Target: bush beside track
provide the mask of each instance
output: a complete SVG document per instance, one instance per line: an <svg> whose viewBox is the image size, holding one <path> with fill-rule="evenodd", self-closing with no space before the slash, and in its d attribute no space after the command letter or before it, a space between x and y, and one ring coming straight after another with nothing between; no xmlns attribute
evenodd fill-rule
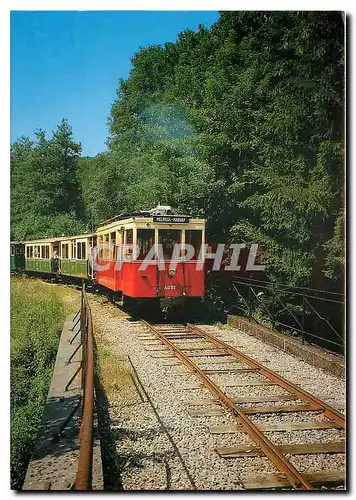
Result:
<svg viewBox="0 0 356 500"><path fill-rule="evenodd" d="M76 292L66 289L52 286L37 280L20 277L11 277L11 284L11 489L21 489L31 455L39 424L41 420L43 409L50 383L62 326L66 315L74 311L78 301L70 302L70 295Z"/></svg>

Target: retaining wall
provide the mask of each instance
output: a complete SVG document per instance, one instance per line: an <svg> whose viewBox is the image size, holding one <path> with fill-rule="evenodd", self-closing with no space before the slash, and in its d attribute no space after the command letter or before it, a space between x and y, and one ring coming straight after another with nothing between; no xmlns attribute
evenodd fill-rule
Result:
<svg viewBox="0 0 356 500"><path fill-rule="evenodd" d="M68 361L71 355L80 344L80 332L71 345L70 341L79 330L79 323L73 332L73 315L67 317L62 331L52 378L41 422L22 490L68 490L72 488L77 473L79 450L80 407L82 391L81 386L81 370L77 375L66 392L65 387L79 367L81 358L81 346L69 365ZM97 434L95 424L94 435L93 464L93 477L92 486L93 490L103 490L103 478L100 443ZM63 427L63 432L59 433Z"/></svg>
<svg viewBox="0 0 356 500"><path fill-rule="evenodd" d="M322 369L325 371L341 378L345 378L345 359L343 356L335 355L321 348L304 344L290 336L270 329L264 326L253 323L246 318L240 316L228 315L228 324L237 328L242 331L262 340L276 347L309 363L314 366Z"/></svg>

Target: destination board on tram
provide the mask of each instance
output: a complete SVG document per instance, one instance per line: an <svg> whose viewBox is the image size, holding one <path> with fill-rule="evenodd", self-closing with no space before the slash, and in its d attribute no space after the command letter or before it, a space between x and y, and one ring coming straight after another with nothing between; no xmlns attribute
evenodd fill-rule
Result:
<svg viewBox="0 0 356 500"><path fill-rule="evenodd" d="M191 221L189 217L169 216L153 216L153 222L162 223L167 223L172 224L170 223L177 224L187 224Z"/></svg>

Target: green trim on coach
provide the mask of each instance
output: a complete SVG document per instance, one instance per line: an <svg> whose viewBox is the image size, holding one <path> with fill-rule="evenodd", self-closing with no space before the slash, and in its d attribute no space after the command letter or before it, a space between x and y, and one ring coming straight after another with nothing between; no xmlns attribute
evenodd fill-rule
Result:
<svg viewBox="0 0 356 500"><path fill-rule="evenodd" d="M23 271L25 268L25 248L24 244L20 243L12 242L10 245L10 267L11 271Z"/></svg>
<svg viewBox="0 0 356 500"><path fill-rule="evenodd" d="M60 259L60 274L65 275L76 277L80 277L87 278L88 276L88 260L62 259Z"/></svg>
<svg viewBox="0 0 356 500"><path fill-rule="evenodd" d="M52 274L53 272L53 266L52 262L54 262L50 259L32 259L26 258L26 265L25 269L28 271L31 271L43 273L47 273Z"/></svg>

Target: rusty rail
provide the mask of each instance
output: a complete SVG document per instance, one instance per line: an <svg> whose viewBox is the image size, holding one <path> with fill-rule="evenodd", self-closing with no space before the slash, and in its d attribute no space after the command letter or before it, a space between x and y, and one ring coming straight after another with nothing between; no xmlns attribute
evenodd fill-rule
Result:
<svg viewBox="0 0 356 500"><path fill-rule="evenodd" d="M310 405L314 409L322 409L325 416L340 425L341 429L346 427L345 416L339 411L307 391L286 379L274 371L270 369L223 341L219 339L200 328L195 325L188 324L187 327L191 332L197 332L201 337L210 342L217 347L225 349L232 357L234 357L248 366L257 370L262 375L291 394L295 395L301 400Z"/></svg>
<svg viewBox="0 0 356 500"><path fill-rule="evenodd" d="M262 449L264 453L281 473L285 475L291 486L296 490L314 490L312 484L306 479L305 475L299 472L293 465L263 433L258 428L247 416L242 409L235 404L230 397L215 384L194 361L181 351L181 349L160 332L158 328L143 320L141 320L173 353L192 372L200 379L208 390L219 399L222 404L234 414L238 421L256 444ZM195 332L201 337L218 347L223 348L226 352L249 366L257 369L264 376L291 393L297 394L300 399L309 403L312 409L317 409L322 408L326 416L338 423L341 427L345 427L345 419L344 415L320 400L265 367L224 342L194 325L187 324L188 331Z"/></svg>
<svg viewBox="0 0 356 500"><path fill-rule="evenodd" d="M92 318L91 312L86 295L85 288L85 284L83 284L81 299L80 322L82 353L82 360L81 364L82 370L83 408L79 439L80 444L79 453L78 466L74 488L76 490L91 490L92 484L93 437L94 417L94 348Z"/></svg>

